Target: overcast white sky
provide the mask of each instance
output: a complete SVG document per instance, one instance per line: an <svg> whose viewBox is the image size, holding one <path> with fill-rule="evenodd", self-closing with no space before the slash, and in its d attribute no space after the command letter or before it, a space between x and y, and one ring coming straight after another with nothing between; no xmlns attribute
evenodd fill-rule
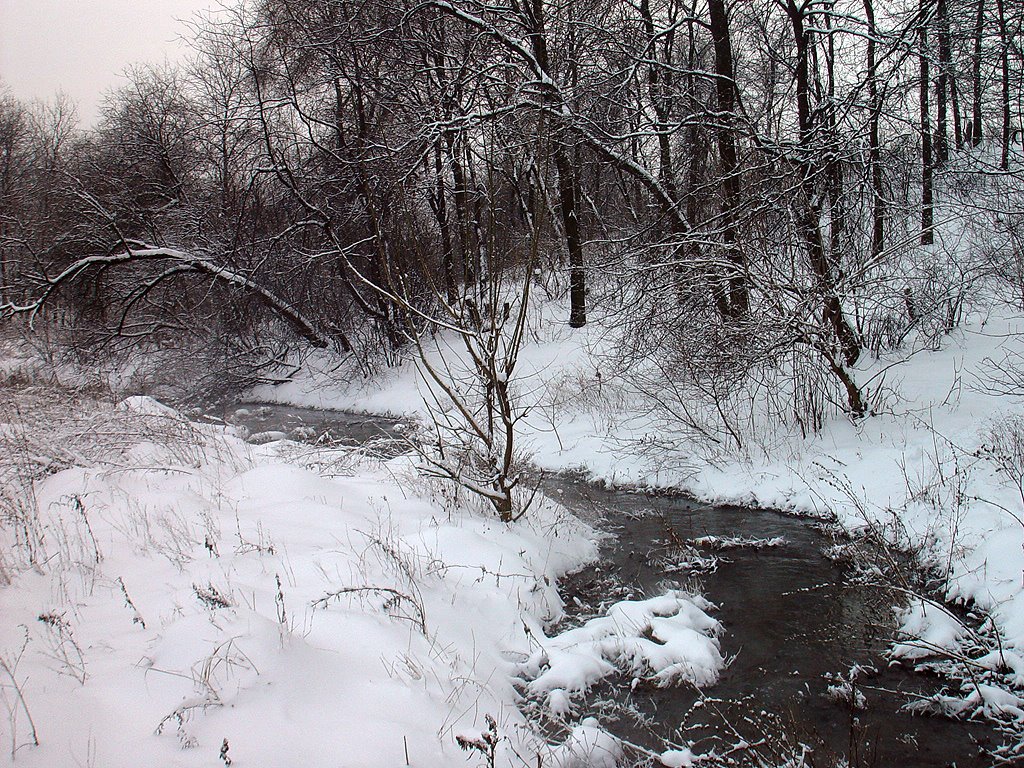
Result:
<svg viewBox="0 0 1024 768"><path fill-rule="evenodd" d="M186 30L178 20L190 18L195 12L218 6L217 0L0 0L0 80L19 98L49 98L61 89L77 101L83 126L94 124L104 91L117 86L120 74L129 64L180 59L184 54L184 47L178 39Z"/></svg>

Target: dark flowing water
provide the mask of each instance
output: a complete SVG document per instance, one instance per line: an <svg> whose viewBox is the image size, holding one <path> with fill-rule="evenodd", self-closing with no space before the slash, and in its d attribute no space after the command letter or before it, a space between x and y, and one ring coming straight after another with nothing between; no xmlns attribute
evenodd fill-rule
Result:
<svg viewBox="0 0 1024 768"><path fill-rule="evenodd" d="M210 413L206 415L247 430L249 439L259 441L281 437L314 444L321 443L372 448L375 452L386 455L396 455L408 448L402 438L406 425L401 421L346 412L261 403L239 403L224 409L219 415Z"/></svg>
<svg viewBox="0 0 1024 768"><path fill-rule="evenodd" d="M678 542L705 536L765 538L782 537L786 543L773 547L722 550L717 570L694 577L702 594L721 608L715 613L726 629L721 638L723 653L736 656L716 684L702 694L721 701L690 711L699 693L683 689L605 690L612 712L633 708L654 723L640 726L623 714L618 731L631 740L656 749L655 736L688 742L703 734L714 734L694 750L718 746L719 752L742 739L751 744L766 736L772 744L758 751L782 758L801 754L801 744L813 749L805 765L902 766L978 766L991 764L981 750L999 745L990 729L982 725L901 713L907 695L928 695L940 688L940 681L888 665L883 653L894 628L893 603L878 589L850 582L848 570L822 554L832 541L811 521L767 510L709 506L685 499L606 491L560 479L551 486L565 504L579 510L597 509L612 525L616 537L605 546L601 564L574 576L566 586L584 595L607 595L609 583L619 583L639 594L651 594L688 581L676 574L667 577L664 564L673 562ZM847 673L854 663L877 670L858 674L858 689L867 706L858 710L828 694L836 673ZM737 764L760 765L751 754L736 753Z"/></svg>
<svg viewBox="0 0 1024 768"><path fill-rule="evenodd" d="M765 510L710 506L684 499L596 489L581 481L552 477L545 482L545 490L588 519L598 520L616 535L604 544L601 562L569 578L562 588L574 610L567 621L582 620L613 600L660 593L666 588L693 587L720 607L714 614L723 624L722 653L733 658L717 684L703 691L605 685L594 691L586 706L620 737L658 752L662 740L694 744L695 753L715 749L720 753L742 742L762 747L732 752L736 765L779 765L802 754L804 762L792 766L988 766L984 751L998 745L998 735L984 725L906 714L899 710L909 695L929 695L941 688L941 681L888 665L883 653L894 628L894 606L883 592L853 581L848 568L823 556L831 541L812 521ZM241 404L228 411L226 419L255 433L278 432L309 442L329 440L365 446L370 441L386 456L400 452L403 426L395 421L346 413L260 404ZM689 540L704 536L784 539L779 547L724 549L715 571L692 575L673 569ZM859 673L856 697L863 696L866 708L856 708L828 693L830 687L855 664L871 670Z"/></svg>

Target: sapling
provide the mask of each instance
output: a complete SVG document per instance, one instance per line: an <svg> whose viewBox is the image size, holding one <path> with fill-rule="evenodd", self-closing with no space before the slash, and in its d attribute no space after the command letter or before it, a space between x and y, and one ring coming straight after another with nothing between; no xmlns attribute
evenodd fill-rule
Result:
<svg viewBox="0 0 1024 768"><path fill-rule="evenodd" d="M233 603L229 595L226 595L211 583L204 586L193 584L193 590L197 598L205 605L212 610L231 607Z"/></svg>
<svg viewBox="0 0 1024 768"><path fill-rule="evenodd" d="M116 580L116 582L120 588L126 607L130 608L133 613L132 623L139 624L143 629L147 628L145 622L133 601L130 597L122 577L119 576Z"/></svg>
<svg viewBox="0 0 1024 768"><path fill-rule="evenodd" d="M382 606L383 610L396 618L400 618L413 622L424 636L428 636L424 607L421 599L388 587L366 586L359 586L339 589L326 594L312 603L313 608L327 608L332 601L347 595L376 594L385 598ZM400 613L394 613L407 605L411 606L413 612L411 616Z"/></svg>
<svg viewBox="0 0 1024 768"><path fill-rule="evenodd" d="M69 675L84 685L87 678L86 665L82 649L76 640L70 624L63 616L54 612L45 612L38 615L38 620L48 628L50 635L52 656L60 665L58 672Z"/></svg>

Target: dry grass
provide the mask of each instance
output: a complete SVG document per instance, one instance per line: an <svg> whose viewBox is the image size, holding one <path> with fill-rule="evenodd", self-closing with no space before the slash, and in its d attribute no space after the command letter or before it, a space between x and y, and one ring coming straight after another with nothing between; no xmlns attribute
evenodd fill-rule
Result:
<svg viewBox="0 0 1024 768"><path fill-rule="evenodd" d="M17 569L27 566L38 568L45 558L36 493L37 482L72 466L116 468L122 466L127 451L142 442L158 443L170 461L181 466L201 466L204 447L193 425L171 410L146 412L113 405L98 392L67 388L54 383L29 382L20 379L9 379L0 386L0 584L8 583Z"/></svg>

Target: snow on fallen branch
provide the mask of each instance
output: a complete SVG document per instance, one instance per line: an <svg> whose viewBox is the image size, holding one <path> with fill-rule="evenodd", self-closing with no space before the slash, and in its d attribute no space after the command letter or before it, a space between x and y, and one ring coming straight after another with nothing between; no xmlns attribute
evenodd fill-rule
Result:
<svg viewBox="0 0 1024 768"><path fill-rule="evenodd" d="M392 588L369 586L344 588L331 592L312 602L312 607L324 609L328 607L332 600L338 600L344 595L374 594L387 597L382 607L385 612L394 617L404 619L413 622L425 637L428 633L426 625L424 608L421 602L412 596ZM413 609L414 615L410 616L391 612L406 604Z"/></svg>
<svg viewBox="0 0 1024 768"><path fill-rule="evenodd" d="M781 547L788 543L784 537L780 536L765 538L761 538L738 536L720 536L708 535L692 539L693 544L715 550L744 549L765 549Z"/></svg>
<svg viewBox="0 0 1024 768"><path fill-rule="evenodd" d="M321 331L314 322L295 307L244 273L221 265L202 255L181 250L125 240L123 249L112 254L87 256L73 262L55 276L45 278L45 285L39 296L24 304L9 302L0 306L0 311L13 314L27 313L32 319L60 288L80 278L90 269L114 267L144 262L162 262L169 265L167 273L193 273L206 275L217 281L246 290L285 321L304 339L315 347L325 348L331 345L333 339ZM352 349L350 342L342 332L337 336L346 352Z"/></svg>

